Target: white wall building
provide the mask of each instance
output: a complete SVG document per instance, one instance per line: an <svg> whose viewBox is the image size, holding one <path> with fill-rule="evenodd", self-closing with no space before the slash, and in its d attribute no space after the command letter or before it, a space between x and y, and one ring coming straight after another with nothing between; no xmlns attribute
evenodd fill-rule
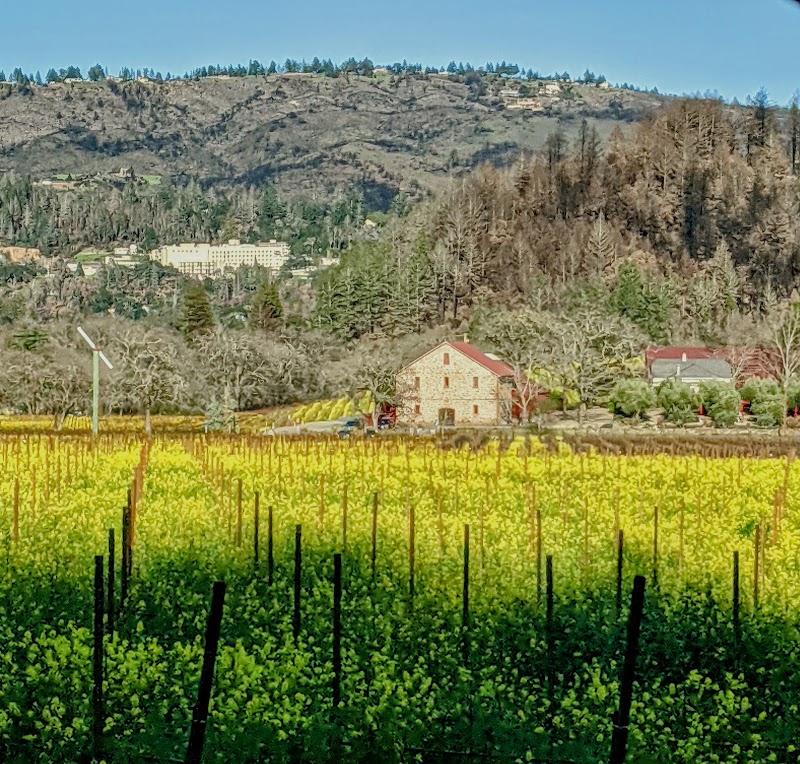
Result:
<svg viewBox="0 0 800 764"><path fill-rule="evenodd" d="M222 245L214 245L206 243L185 243L165 246L150 253L150 257L187 275L212 277L229 269L255 265L267 268L275 272L279 271L290 257L290 248L288 243L273 240L256 244L242 244L239 240L233 239Z"/></svg>

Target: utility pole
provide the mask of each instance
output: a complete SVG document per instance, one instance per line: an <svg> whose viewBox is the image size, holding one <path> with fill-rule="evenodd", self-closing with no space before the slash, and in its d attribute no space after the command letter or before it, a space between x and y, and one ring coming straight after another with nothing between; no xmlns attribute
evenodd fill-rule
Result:
<svg viewBox="0 0 800 764"><path fill-rule="evenodd" d="M92 402L92 432L95 437L98 435L99 427L99 392L100 370L100 361L102 360L109 370L113 369L112 364L106 356L95 344L80 326L77 329L79 333L93 351L93 361L92 365L93 379Z"/></svg>

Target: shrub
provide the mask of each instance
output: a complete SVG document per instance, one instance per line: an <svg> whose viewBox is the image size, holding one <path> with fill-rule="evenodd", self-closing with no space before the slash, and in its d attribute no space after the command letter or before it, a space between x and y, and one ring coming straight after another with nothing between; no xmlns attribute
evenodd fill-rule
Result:
<svg viewBox="0 0 800 764"><path fill-rule="evenodd" d="M732 384L721 382L706 382L701 384L699 394L700 400L707 414L712 420L716 427L728 427L733 425L738 419L741 402L739 393Z"/></svg>
<svg viewBox="0 0 800 764"><path fill-rule="evenodd" d="M783 424L785 417L783 394L779 392L775 394L762 395L755 402L751 403L750 412L756 419L757 425L765 427L779 427Z"/></svg>
<svg viewBox="0 0 800 764"><path fill-rule="evenodd" d="M677 425L683 425L697 420L698 403L696 394L688 385L679 380L666 380L659 385L657 393L658 404L663 411L664 416L667 421Z"/></svg>
<svg viewBox="0 0 800 764"><path fill-rule="evenodd" d="M640 379L623 379L617 381L611 391L609 397L610 406L615 413L630 418L639 418L649 409L654 407L656 403L656 396L652 387L647 381Z"/></svg>
<svg viewBox="0 0 800 764"><path fill-rule="evenodd" d="M755 417L758 425L766 427L778 427L782 425L785 417L783 393L775 380L768 380L752 378L740 390L742 399L750 402L750 413Z"/></svg>

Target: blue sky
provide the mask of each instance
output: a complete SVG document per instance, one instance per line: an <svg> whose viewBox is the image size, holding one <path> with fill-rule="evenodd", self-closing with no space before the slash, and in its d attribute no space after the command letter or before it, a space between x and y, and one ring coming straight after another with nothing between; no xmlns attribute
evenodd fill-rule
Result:
<svg viewBox="0 0 800 764"><path fill-rule="evenodd" d="M386 63L404 59L442 67L453 59L480 65L503 58L545 73L567 70L574 76L589 68L613 82L629 82L678 94L716 89L724 96L744 98L764 85L775 102L786 103L800 84L800 4L787 0L673 0L667 3L648 0L610 0L605 3L526 0L505 3L471 0L420 2L340 3L318 0L271 2L267 0L192 0L163 0L159 4L112 3L84 0L37 0L35 13L29 13L14 34L5 34L0 52L0 67L8 73L15 65L32 72L76 64L84 71L98 61L114 73L124 66L178 73L208 63L245 63L253 57L265 62L318 57L340 61L352 55Z"/></svg>

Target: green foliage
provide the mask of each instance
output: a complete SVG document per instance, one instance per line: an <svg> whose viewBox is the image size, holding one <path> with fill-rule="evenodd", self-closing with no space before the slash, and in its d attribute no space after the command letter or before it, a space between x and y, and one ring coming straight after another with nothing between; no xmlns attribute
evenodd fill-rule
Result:
<svg viewBox="0 0 800 764"><path fill-rule="evenodd" d="M662 343L668 341L670 327L675 307L675 293L670 285L652 278L644 278L636 265L627 261L620 268L611 297L611 304L620 316L626 317L648 335L651 340Z"/></svg>
<svg viewBox="0 0 800 764"><path fill-rule="evenodd" d="M765 427L778 427L782 425L785 418L784 399L782 390L776 381L753 377L740 390L741 399L750 403L750 413L756 417L757 425Z"/></svg>
<svg viewBox="0 0 800 764"><path fill-rule="evenodd" d="M267 332L276 329L283 314L283 310L277 286L272 280L263 280L259 286L253 299L249 320L250 328Z"/></svg>
<svg viewBox="0 0 800 764"><path fill-rule="evenodd" d="M31 328L24 328L17 331L13 334L9 341L9 347L21 350L30 351L35 351L46 345L50 339L47 333L36 326Z"/></svg>
<svg viewBox="0 0 800 764"><path fill-rule="evenodd" d="M666 421L678 425L686 424L697 420L697 411L699 404L696 396L691 387L679 380L672 379L663 381L659 386L657 393L657 403L662 410Z"/></svg>
<svg viewBox="0 0 800 764"><path fill-rule="evenodd" d="M782 426L784 422L786 412L784 406L784 401L781 393L777 393L762 396L750 405L750 413L756 417L756 421L759 426L772 428Z"/></svg>
<svg viewBox="0 0 800 764"><path fill-rule="evenodd" d="M631 418L641 418L647 410L653 408L656 403L656 394L651 384L641 379L623 379L616 382L609 394L610 406L614 413Z"/></svg>
<svg viewBox="0 0 800 764"><path fill-rule="evenodd" d="M210 332L213 327L214 323L210 300L208 294L200 283L191 280L185 288L183 298L183 311L181 323L181 329L185 338L191 340L199 336Z"/></svg>
<svg viewBox="0 0 800 764"><path fill-rule="evenodd" d="M706 413L712 420L717 427L730 427L738 420L741 401L739 393L733 385L722 382L705 382L700 385L699 396L700 401Z"/></svg>

